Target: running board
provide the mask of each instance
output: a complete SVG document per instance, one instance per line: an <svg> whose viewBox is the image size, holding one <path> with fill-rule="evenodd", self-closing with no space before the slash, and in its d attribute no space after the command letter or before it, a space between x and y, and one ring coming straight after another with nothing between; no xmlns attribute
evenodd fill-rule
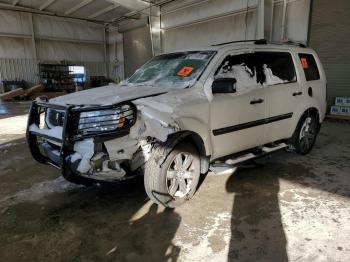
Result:
<svg viewBox="0 0 350 262"><path fill-rule="evenodd" d="M225 163L214 163L210 165L209 169L215 173L218 174L225 174L230 170L234 171L238 164L241 163L254 159L259 158L271 153L282 149L287 147L288 145L284 143L282 143L272 146L265 146L259 149L259 152L252 153L248 153L244 155L240 156L236 158L226 160Z"/></svg>

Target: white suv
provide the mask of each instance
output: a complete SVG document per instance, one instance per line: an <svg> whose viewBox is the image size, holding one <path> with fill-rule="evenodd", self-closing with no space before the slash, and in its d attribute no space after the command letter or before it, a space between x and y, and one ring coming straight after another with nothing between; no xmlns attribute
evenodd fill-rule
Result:
<svg viewBox="0 0 350 262"><path fill-rule="evenodd" d="M46 101L41 98L33 102L29 115L27 138L32 155L39 162L53 165L61 169L63 176L68 180L76 183L89 184L125 180L140 174L144 174L145 190L152 201L168 207L174 207L191 198L195 193L200 175L206 173L215 161L229 155L234 155L228 164L233 165L288 146L303 155L311 151L326 111L326 77L320 61L315 52L301 45L269 44L262 40L247 42L231 42L200 49L166 54L155 57L139 69L127 80L119 85L111 85L79 92Z"/></svg>

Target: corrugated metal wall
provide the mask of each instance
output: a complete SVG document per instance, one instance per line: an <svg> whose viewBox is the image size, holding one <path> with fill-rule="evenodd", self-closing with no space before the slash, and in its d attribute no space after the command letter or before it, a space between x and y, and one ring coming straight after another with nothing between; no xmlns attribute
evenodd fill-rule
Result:
<svg viewBox="0 0 350 262"><path fill-rule="evenodd" d="M60 18L42 15L19 12L0 10L0 82L4 80L25 80L30 86L39 83L38 68L38 63L42 62L57 63L60 61L69 61L70 64L83 65L86 67L87 79L92 75L106 75L106 67L104 51L104 26L88 22L72 19ZM31 21L33 22L33 28L36 46L36 59L33 47Z"/></svg>
<svg viewBox="0 0 350 262"><path fill-rule="evenodd" d="M11 59L7 58L3 59L0 58L0 81L9 80L25 80L29 86L39 83L38 64L41 62L46 62L48 61L43 61L31 59ZM102 62L88 62L74 61L70 61L69 64L84 66L87 80L92 76L100 76L105 75L106 63ZM112 67L112 63L108 63L106 68Z"/></svg>
<svg viewBox="0 0 350 262"><path fill-rule="evenodd" d="M29 85L33 85L39 82L38 71L37 61L32 59L18 59L0 58L0 81L7 80L25 80Z"/></svg>
<svg viewBox="0 0 350 262"><path fill-rule="evenodd" d="M216 43L246 39L256 39L257 8L258 4L257 0L187 0L182 1L176 1L162 6L162 36L163 52L170 52L175 50L203 46L207 46ZM307 39L310 0L287 0L285 35L289 40L306 43ZM280 41L282 37L282 25L283 1L279 0L274 0L273 18L272 41ZM246 9L250 10L246 16Z"/></svg>
<svg viewBox="0 0 350 262"><path fill-rule="evenodd" d="M312 17L310 31L310 46L315 49L318 53L325 69L327 77L328 85L327 100L329 105L334 104L334 100L336 96L350 96L350 11L350 0L335 0L331 1L325 0L313 0Z"/></svg>
<svg viewBox="0 0 350 262"><path fill-rule="evenodd" d="M124 51L124 63L125 77L131 76L135 71L137 69L152 57L152 47L150 34L150 30L148 26L144 26L139 28L138 28L125 32L123 37L124 43L123 47Z"/></svg>

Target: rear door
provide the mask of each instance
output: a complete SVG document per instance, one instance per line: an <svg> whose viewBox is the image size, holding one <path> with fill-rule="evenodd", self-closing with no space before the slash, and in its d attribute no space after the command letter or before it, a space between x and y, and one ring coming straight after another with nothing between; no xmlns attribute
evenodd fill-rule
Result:
<svg viewBox="0 0 350 262"><path fill-rule="evenodd" d="M268 143L287 138L291 136L291 132L293 123L292 121L293 113L302 101L302 96L306 95L302 91L298 82L295 66L295 62L291 53L286 51L266 51L257 53L260 65L263 69L265 79L263 83L266 97L266 108L267 114L264 129L264 143Z"/></svg>

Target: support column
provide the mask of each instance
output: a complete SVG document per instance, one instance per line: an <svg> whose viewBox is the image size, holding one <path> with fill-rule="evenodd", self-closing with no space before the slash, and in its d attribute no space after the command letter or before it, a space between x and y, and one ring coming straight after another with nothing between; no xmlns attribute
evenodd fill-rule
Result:
<svg viewBox="0 0 350 262"><path fill-rule="evenodd" d="M161 38L161 22L160 7L158 6L154 6L149 9L150 10L149 19L151 37L152 45L152 52L153 56L159 55L162 53Z"/></svg>
<svg viewBox="0 0 350 262"><path fill-rule="evenodd" d="M271 41L272 41L273 18L274 6L274 0L258 0L257 16L256 35L256 39L265 39Z"/></svg>
<svg viewBox="0 0 350 262"><path fill-rule="evenodd" d="M103 39L104 45L103 43L104 51L104 57L105 75L108 79L109 77L109 50L108 46L109 38L108 28L105 26L103 29Z"/></svg>
<svg viewBox="0 0 350 262"><path fill-rule="evenodd" d="M33 52L33 56L36 61L37 59L37 52L35 38L35 34L33 22L33 14L31 13L27 14L29 15L30 24L31 32L31 37Z"/></svg>
<svg viewBox="0 0 350 262"><path fill-rule="evenodd" d="M265 13L265 7L264 0L258 0L257 15L256 33L256 39L264 39L265 37L264 33L265 29L265 23L264 19Z"/></svg>
<svg viewBox="0 0 350 262"><path fill-rule="evenodd" d="M286 18L287 4L287 0L284 0L283 4L282 19L281 37L281 40L284 41L286 40Z"/></svg>

